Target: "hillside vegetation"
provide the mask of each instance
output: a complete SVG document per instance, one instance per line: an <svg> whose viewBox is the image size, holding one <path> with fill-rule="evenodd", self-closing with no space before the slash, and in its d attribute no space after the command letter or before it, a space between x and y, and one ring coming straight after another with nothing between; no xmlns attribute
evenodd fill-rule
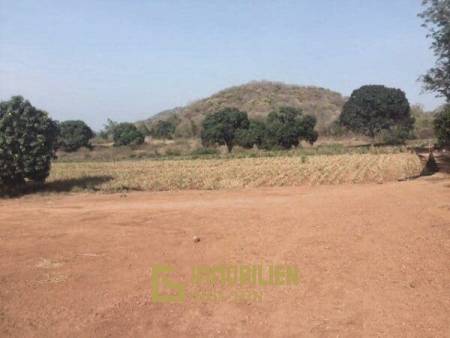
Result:
<svg viewBox="0 0 450 338"><path fill-rule="evenodd" d="M288 106L302 109L305 113L317 117L317 125L316 129L320 132L330 125L339 115L345 100L341 94L323 88L307 86L288 85L283 83L264 81L255 81L250 83L225 89L207 98L199 100L186 106L164 111L140 123L145 123L149 129L159 120L175 119L177 125L176 136L191 136L197 134L202 121L207 114L215 112L224 108L235 108L247 112L250 118L264 118L272 111L283 106Z"/></svg>

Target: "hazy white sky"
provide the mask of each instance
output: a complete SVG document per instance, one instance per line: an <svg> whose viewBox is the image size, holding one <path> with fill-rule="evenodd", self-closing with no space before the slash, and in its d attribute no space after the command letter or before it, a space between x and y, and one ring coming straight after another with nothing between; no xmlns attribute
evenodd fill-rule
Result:
<svg viewBox="0 0 450 338"><path fill-rule="evenodd" d="M431 94L421 94L421 85L416 79L435 63L425 31L417 14L421 9L421 0L286 0L282 1L248 0L208 0L198 1L144 0L66 1L0 0L0 100L8 99L11 95L22 94L37 107L47 110L55 120L82 119L98 130L108 117L118 121L132 121L146 118L162 110L185 104L229 86L262 79L325 87L349 95L353 89L365 84L383 84L404 89L411 103L422 103L430 110L444 101Z"/></svg>

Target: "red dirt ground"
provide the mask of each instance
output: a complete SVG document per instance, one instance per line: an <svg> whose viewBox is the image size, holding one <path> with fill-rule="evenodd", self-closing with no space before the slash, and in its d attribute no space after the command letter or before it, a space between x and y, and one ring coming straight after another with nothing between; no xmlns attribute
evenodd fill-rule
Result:
<svg viewBox="0 0 450 338"><path fill-rule="evenodd" d="M350 337L373 336L406 337L450 337L450 180L446 177L434 177L412 181L384 184L259 189L232 191L200 191L117 194L83 194L36 196L0 201L0 336L73 337L308 337ZM150 296L150 266L160 263L172 264L178 271L172 277L188 282L192 265L234 263L261 264L294 264L300 269L299 286L259 288L263 294L262 302L238 302L232 301L200 303L189 299L184 304L154 304ZM202 239L197 244L192 239L194 234Z"/></svg>

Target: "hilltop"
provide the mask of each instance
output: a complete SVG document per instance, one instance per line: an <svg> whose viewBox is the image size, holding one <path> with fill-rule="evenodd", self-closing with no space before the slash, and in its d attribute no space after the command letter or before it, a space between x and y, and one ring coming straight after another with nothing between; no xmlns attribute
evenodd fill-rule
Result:
<svg viewBox="0 0 450 338"><path fill-rule="evenodd" d="M304 113L316 116L318 121L316 129L320 131L330 125L339 115L345 101L343 96L339 93L319 87L291 85L278 82L260 81L255 81L246 84L225 89L209 97L197 101L183 107L179 107L161 112L140 123L144 123L150 127L155 121L162 120L175 119L178 124L176 134L180 136L188 136L197 132L201 122L206 115L226 107L234 107L247 112L251 118L264 118L269 112L282 106L291 106L303 109Z"/></svg>

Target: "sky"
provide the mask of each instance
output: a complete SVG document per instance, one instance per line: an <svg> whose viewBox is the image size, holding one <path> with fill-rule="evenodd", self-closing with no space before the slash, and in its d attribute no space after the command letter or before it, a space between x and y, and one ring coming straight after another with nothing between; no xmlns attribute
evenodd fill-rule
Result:
<svg viewBox="0 0 450 338"><path fill-rule="evenodd" d="M404 90L411 104L419 103L432 110L444 101L429 93L422 93L419 76L434 64L435 59L429 48L431 43L417 15L421 10L421 0L184 0L65 0L0 0L0 100L7 100L13 95L22 95L35 106L46 111L56 120L82 119L98 131L109 118L118 121L134 121L147 118L163 110L184 105L228 87L256 80L282 81L291 84L320 86L337 91L347 96L355 89L366 84L382 84Z"/></svg>

